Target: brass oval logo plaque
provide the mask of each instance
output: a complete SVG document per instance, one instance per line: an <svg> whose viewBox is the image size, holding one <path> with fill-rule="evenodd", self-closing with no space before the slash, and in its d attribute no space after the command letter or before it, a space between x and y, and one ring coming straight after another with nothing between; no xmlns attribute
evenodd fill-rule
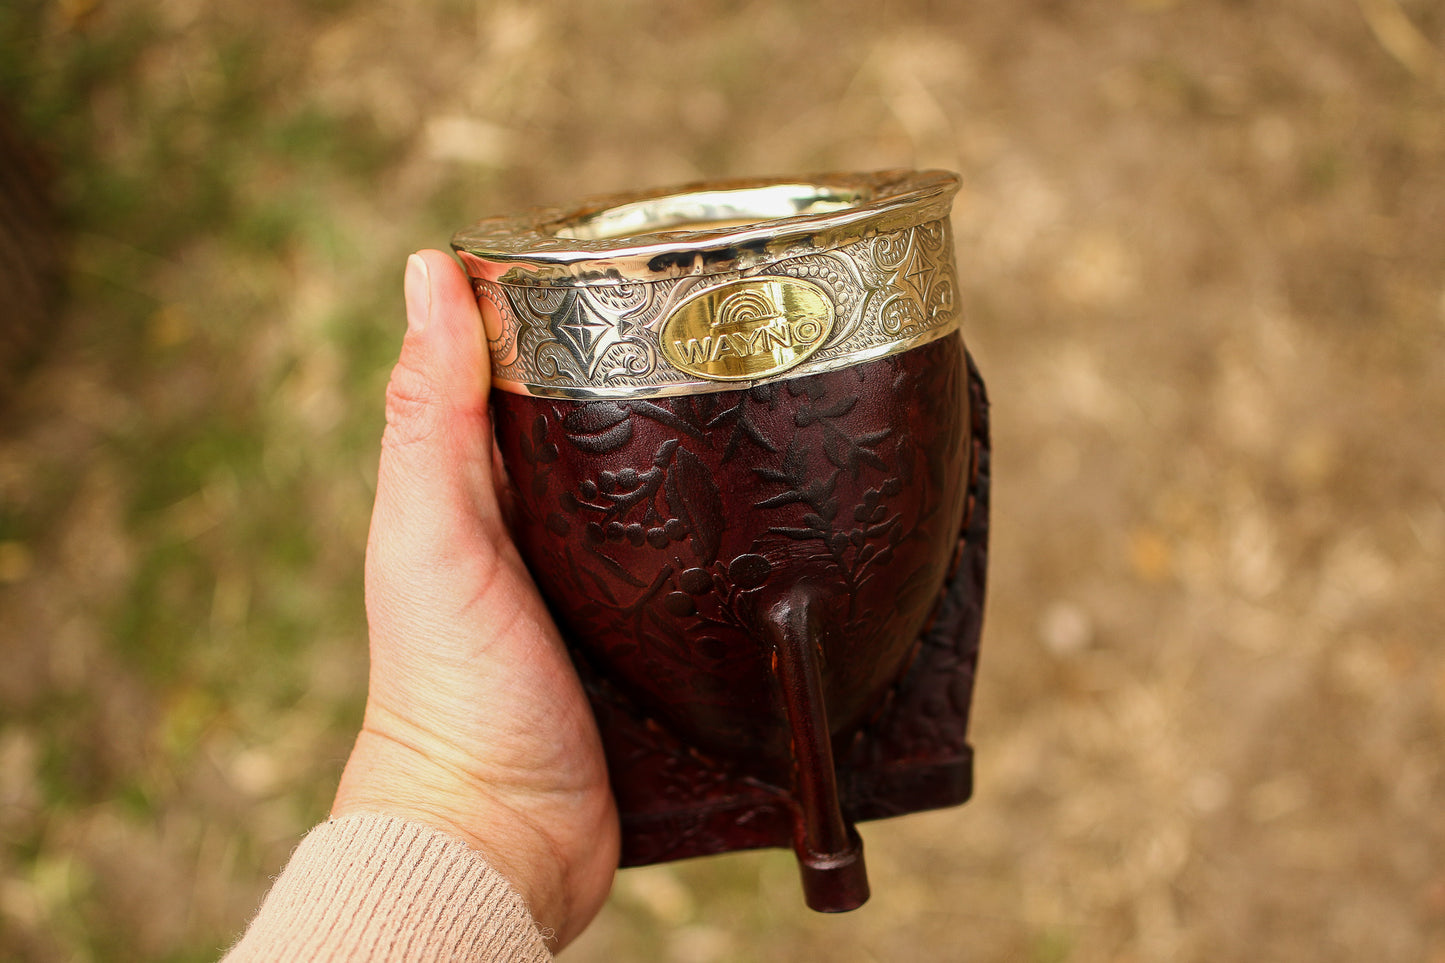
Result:
<svg viewBox="0 0 1445 963"><path fill-rule="evenodd" d="M701 378L724 381L760 379L778 374L803 362L821 347L832 331L835 309L820 286L797 278L744 278L700 291L686 298L671 314L661 329L661 350L668 361L678 369Z"/></svg>

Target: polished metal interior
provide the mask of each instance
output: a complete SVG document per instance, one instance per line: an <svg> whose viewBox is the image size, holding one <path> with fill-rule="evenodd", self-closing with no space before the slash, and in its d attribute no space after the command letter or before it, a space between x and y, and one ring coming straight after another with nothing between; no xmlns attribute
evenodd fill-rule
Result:
<svg viewBox="0 0 1445 963"><path fill-rule="evenodd" d="M706 231L758 223L777 219L847 210L870 199L865 190L850 191L810 184L779 184L769 186L727 190L696 191L646 199L616 206L560 225L552 232L555 237L582 240L601 240L653 233Z"/></svg>
<svg viewBox="0 0 1445 963"><path fill-rule="evenodd" d="M660 281L749 270L797 256L838 249L861 240L947 217L960 181L949 171L893 171L822 174L804 179L738 179L697 183L676 188L599 197L561 208L546 208L482 220L453 236L453 247L470 263L474 276L506 284L581 287Z"/></svg>

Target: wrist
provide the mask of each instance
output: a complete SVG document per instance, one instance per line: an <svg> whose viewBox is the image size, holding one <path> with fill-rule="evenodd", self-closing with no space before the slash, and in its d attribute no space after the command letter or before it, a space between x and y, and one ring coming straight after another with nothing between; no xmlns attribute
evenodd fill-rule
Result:
<svg viewBox="0 0 1445 963"><path fill-rule="evenodd" d="M365 812L390 815L436 829L461 840L513 886L545 934L563 936L581 930L572 928L564 881L565 871L544 834L528 822L522 800L510 801L465 773L436 760L424 752L368 729L360 734L342 776L331 812L333 818Z"/></svg>

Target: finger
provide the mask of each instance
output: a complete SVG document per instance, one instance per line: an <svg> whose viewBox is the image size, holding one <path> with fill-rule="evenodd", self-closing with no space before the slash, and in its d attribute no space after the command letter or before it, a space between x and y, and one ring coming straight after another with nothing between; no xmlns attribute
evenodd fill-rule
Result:
<svg viewBox="0 0 1445 963"><path fill-rule="evenodd" d="M456 560L472 558L501 535L501 519L493 481L491 429L487 406L489 372L479 311L467 278L448 256L438 251L423 251L409 257L405 278L408 329L387 389L386 414L370 550L378 569L413 575Z"/></svg>
<svg viewBox="0 0 1445 963"><path fill-rule="evenodd" d="M505 526L510 533L516 531L517 509L515 489L499 448L494 438L492 454L492 468L495 492Z"/></svg>

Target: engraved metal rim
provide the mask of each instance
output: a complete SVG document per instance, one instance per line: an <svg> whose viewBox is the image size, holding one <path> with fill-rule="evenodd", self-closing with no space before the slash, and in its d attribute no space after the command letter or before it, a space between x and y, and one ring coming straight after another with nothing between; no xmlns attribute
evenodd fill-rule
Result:
<svg viewBox="0 0 1445 963"><path fill-rule="evenodd" d="M622 392L615 388L572 385L532 385L524 382L493 379L492 388L512 394L572 401L620 400L707 394L728 391L745 391L757 386L840 370L912 350L949 336L960 336L961 320L956 317L949 325L929 330L909 338L852 352L845 357L811 365L806 362L768 377L744 381L696 380L652 386L630 386Z"/></svg>
<svg viewBox="0 0 1445 963"><path fill-rule="evenodd" d="M939 170L893 170L870 173L834 173L807 177L721 180L594 198L574 205L486 219L454 235L452 245L472 269L499 283L574 286L614 285L739 271L804 254L832 250L871 236L903 230L929 221L947 218L960 183L957 174ZM727 209L729 217L679 217L676 212L691 202L700 210ZM591 230L589 225L614 219L617 230ZM701 229L685 229L699 220L710 225ZM725 207L729 199L739 202L731 210Z"/></svg>

